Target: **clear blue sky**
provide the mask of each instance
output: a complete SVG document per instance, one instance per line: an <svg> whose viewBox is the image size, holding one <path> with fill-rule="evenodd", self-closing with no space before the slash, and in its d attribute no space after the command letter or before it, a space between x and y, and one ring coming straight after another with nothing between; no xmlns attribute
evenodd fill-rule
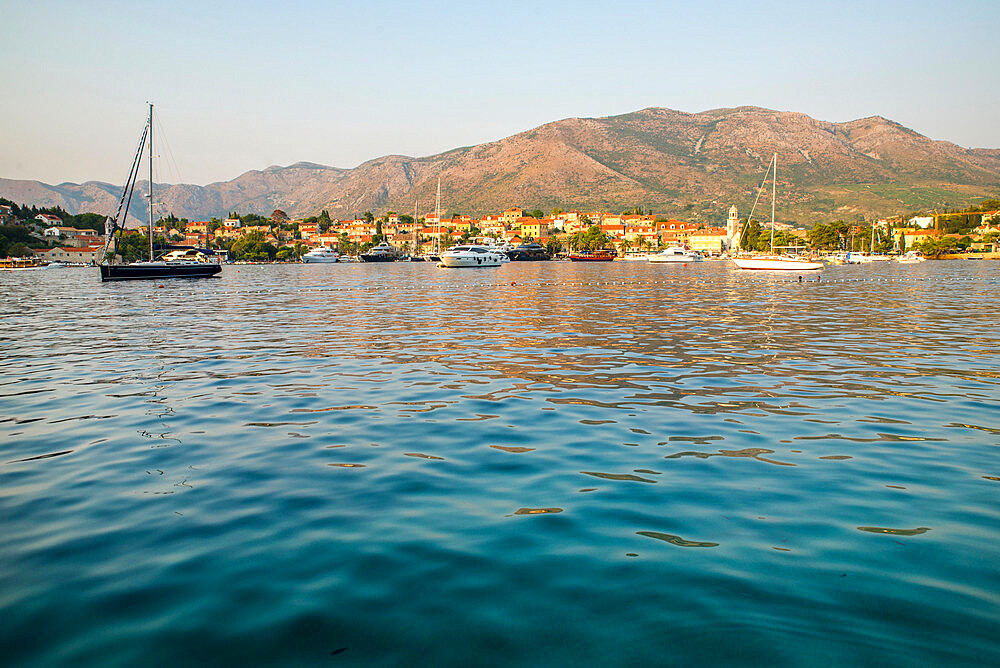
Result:
<svg viewBox="0 0 1000 668"><path fill-rule="evenodd" d="M348 168L388 153L424 155L496 139L563 117L612 115L656 105L691 112L746 104L800 112L833 122L880 114L930 137L970 147L1000 148L1000 4L997 0L822 2L311 2L73 2L1 0L4 29L0 47L0 177L47 181L123 180L146 113L145 101L155 102L169 148L179 169L162 171L158 179L202 184L233 178L247 170L306 161Z"/></svg>

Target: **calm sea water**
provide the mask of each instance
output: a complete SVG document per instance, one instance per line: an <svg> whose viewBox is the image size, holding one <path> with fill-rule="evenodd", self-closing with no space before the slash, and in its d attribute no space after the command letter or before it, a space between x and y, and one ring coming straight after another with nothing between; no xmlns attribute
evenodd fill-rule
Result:
<svg viewBox="0 0 1000 668"><path fill-rule="evenodd" d="M997 262L931 262L909 266L835 267L803 278L739 272L723 262L696 265L520 263L489 270L440 270L429 264L226 267L219 280L100 284L96 269L35 270L0 274L3 353L0 397L0 663L11 665L768 665L855 665L1000 664L1000 360L996 302L1000 281Z"/></svg>

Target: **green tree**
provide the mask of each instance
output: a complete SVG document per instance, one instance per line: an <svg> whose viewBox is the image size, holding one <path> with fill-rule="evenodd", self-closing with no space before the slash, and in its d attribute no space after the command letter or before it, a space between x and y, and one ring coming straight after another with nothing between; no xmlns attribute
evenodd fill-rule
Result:
<svg viewBox="0 0 1000 668"><path fill-rule="evenodd" d="M539 209L536 209L527 214L527 215L536 219L539 219L545 217L545 215L543 211Z"/></svg>
<svg viewBox="0 0 1000 668"><path fill-rule="evenodd" d="M26 248L34 240L28 228L21 225L2 225L0 228L0 256L15 255L10 249L18 244L24 245Z"/></svg>
<svg viewBox="0 0 1000 668"><path fill-rule="evenodd" d="M554 236L550 236L546 243L546 249L550 255L554 256L563 250L563 246L560 240Z"/></svg>
<svg viewBox="0 0 1000 668"><path fill-rule="evenodd" d="M232 259L252 261L269 261L275 259L278 250L271 244L267 242L265 234L261 231L255 230L244 235L231 245L230 252Z"/></svg>
<svg viewBox="0 0 1000 668"><path fill-rule="evenodd" d="M601 230L599 226L594 225L584 232L579 232L571 236L569 242L570 248L574 250L597 250L605 248L609 243L609 238Z"/></svg>
<svg viewBox="0 0 1000 668"><path fill-rule="evenodd" d="M319 227L319 232L324 233L329 229L332 224L332 221L328 212L326 209L323 209L320 214L317 218L317 223Z"/></svg>
<svg viewBox="0 0 1000 668"><path fill-rule="evenodd" d="M83 213L73 216L69 216L67 220L67 225L79 229L89 229L94 231L98 234L104 234L106 216L101 214L93 213Z"/></svg>
<svg viewBox="0 0 1000 668"><path fill-rule="evenodd" d="M338 243L338 249L341 254L346 255L357 255L359 250L358 245L354 242L350 241L348 234L345 232L341 232Z"/></svg>
<svg viewBox="0 0 1000 668"><path fill-rule="evenodd" d="M270 223L269 219L257 214L250 213L239 217L240 220L243 225L248 225L255 226L266 225Z"/></svg>
<svg viewBox="0 0 1000 668"><path fill-rule="evenodd" d="M368 223L370 223L374 222L374 216L371 211L365 211L363 215L363 219Z"/></svg>

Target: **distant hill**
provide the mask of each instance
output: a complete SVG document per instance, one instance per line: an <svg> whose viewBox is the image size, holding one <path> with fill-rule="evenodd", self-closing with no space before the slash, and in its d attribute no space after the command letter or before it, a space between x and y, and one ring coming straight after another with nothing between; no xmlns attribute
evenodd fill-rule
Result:
<svg viewBox="0 0 1000 668"><path fill-rule="evenodd" d="M948 142L932 140L881 116L840 123L821 122L803 114L748 107L687 113L657 107L607 118L573 118L553 122L504 139L421 158L391 155L366 162L351 170L306 163L247 172L233 180L205 185L158 185L157 192L166 212L191 219L222 217L231 210L268 214L277 207L296 217L313 215L326 208L334 218L388 210L410 212L417 199L423 212L431 210L438 176L442 179L442 206L451 212L479 214L499 211L509 206L619 211L636 206L694 221L722 221L731 203L746 215L772 154L778 152L778 220L810 223L835 218L854 219L923 210L959 207L1000 193L1000 149L967 149ZM0 195L21 203L62 207L69 211L111 211L121 187L103 183L46 185L39 182L0 179ZM132 215L143 218L143 203L133 200Z"/></svg>

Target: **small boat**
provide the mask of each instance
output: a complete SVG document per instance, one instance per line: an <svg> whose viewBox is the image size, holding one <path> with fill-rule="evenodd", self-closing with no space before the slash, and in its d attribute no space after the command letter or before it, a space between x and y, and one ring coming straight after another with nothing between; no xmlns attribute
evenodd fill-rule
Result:
<svg viewBox="0 0 1000 668"><path fill-rule="evenodd" d="M903 264L912 264L924 262L926 259L920 251L910 250L903 255L896 258L896 262Z"/></svg>
<svg viewBox="0 0 1000 668"><path fill-rule="evenodd" d="M500 251L486 246L474 245L460 245L449 249L441 253L440 266L451 268L476 267L496 267L511 261L507 255Z"/></svg>
<svg viewBox="0 0 1000 668"><path fill-rule="evenodd" d="M753 206L747 221L752 219L753 213L770 173L772 180L772 213L770 226L771 234L771 248L768 254L738 254L730 258L738 268L748 270L805 271L822 269L825 265L821 262L809 259L804 257L778 253L774 252L774 230L775 208L776 180L777 155L775 152Z"/></svg>
<svg viewBox="0 0 1000 668"><path fill-rule="evenodd" d="M499 248L498 250L505 253L511 261L546 261L551 259L551 255L545 247L537 243L527 243L508 249Z"/></svg>
<svg viewBox="0 0 1000 668"><path fill-rule="evenodd" d="M45 262L33 256L25 257L8 257L0 259L0 269L29 269L38 268L46 266ZM57 263L53 262L48 265L57 264L63 267L62 263Z"/></svg>
<svg viewBox="0 0 1000 668"><path fill-rule="evenodd" d="M775 255L736 256L730 259L739 269L752 270L768 270L791 271L801 270L805 271L823 269L823 263L806 258L787 255Z"/></svg>
<svg viewBox="0 0 1000 668"><path fill-rule="evenodd" d="M867 264L871 261L866 254L857 252L848 252L844 259L845 264Z"/></svg>
<svg viewBox="0 0 1000 668"><path fill-rule="evenodd" d="M677 263L698 262L703 261L703 257L699 252L690 250L680 246L671 246L660 252L649 254L648 261L652 263Z"/></svg>
<svg viewBox="0 0 1000 668"><path fill-rule="evenodd" d="M203 278L213 276L221 272L222 268L217 256L194 249L170 252L154 260L153 231L153 123L153 105L150 103L148 119L140 139L138 148L120 198L115 215L106 217L106 240L100 260L101 281L112 281L173 278ZM148 203L149 219L148 223L149 255L148 261L124 263L118 253L120 240L125 228L125 221L142 158L143 149L149 139L149 184Z"/></svg>
<svg viewBox="0 0 1000 668"><path fill-rule="evenodd" d="M384 241L370 249L365 253L360 254L359 257L363 262L395 262L398 258L398 253L396 249Z"/></svg>
<svg viewBox="0 0 1000 668"><path fill-rule="evenodd" d="M568 254L569 260L576 262L613 262L616 256L614 252L606 249L594 251L582 251L575 253Z"/></svg>
<svg viewBox="0 0 1000 668"><path fill-rule="evenodd" d="M625 261L649 261L649 254L644 252L636 251L626 251L622 256L618 257L618 260Z"/></svg>
<svg viewBox="0 0 1000 668"><path fill-rule="evenodd" d="M312 250L302 256L303 263L335 263L339 262L340 258L339 254L335 251L328 247L322 246Z"/></svg>

